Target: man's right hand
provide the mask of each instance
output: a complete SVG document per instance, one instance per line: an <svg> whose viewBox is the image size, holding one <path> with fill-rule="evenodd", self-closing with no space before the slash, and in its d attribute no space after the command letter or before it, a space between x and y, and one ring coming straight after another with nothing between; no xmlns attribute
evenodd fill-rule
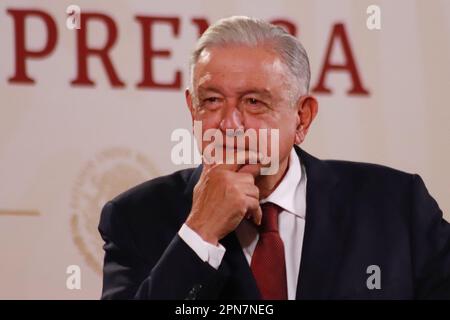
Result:
<svg viewBox="0 0 450 320"><path fill-rule="evenodd" d="M260 164L216 164L212 165L204 165L202 173L200 178L194 189L192 209L185 223L206 241L217 246L218 241L237 228L244 217L252 217L254 222L259 225L261 223L262 213L259 203L259 190L255 183L255 178L260 172Z"/></svg>

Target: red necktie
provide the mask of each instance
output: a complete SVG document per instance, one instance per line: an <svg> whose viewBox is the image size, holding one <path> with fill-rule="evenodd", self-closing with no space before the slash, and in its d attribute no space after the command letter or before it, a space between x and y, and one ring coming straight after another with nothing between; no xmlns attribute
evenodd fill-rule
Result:
<svg viewBox="0 0 450 320"><path fill-rule="evenodd" d="M263 300L287 300L287 283L284 248L283 242L279 235L278 224L278 216L282 209L272 203L266 203L261 206L262 210L262 221L259 227L259 239L252 257L251 264L251 268Z"/></svg>

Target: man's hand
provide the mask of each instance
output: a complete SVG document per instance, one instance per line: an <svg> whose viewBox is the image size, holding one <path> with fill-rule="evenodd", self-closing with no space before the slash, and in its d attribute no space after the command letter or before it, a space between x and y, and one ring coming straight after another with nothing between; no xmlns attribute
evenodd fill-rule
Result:
<svg viewBox="0 0 450 320"><path fill-rule="evenodd" d="M260 171L260 164L215 164L213 165L204 165L200 179L194 189L192 210L186 221L187 225L201 236L207 242L217 245L218 241L234 230L240 223L244 217L252 217L254 222L259 225L261 223L262 213L259 203L259 190L255 184L255 177L259 175Z"/></svg>

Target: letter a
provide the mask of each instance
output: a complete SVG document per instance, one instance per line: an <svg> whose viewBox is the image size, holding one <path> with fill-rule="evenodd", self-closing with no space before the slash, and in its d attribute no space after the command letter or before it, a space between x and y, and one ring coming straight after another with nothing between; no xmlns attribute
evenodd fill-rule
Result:
<svg viewBox="0 0 450 320"><path fill-rule="evenodd" d="M367 7L366 14L370 14L367 19L366 21L366 25L369 30L375 30L373 29L380 30L381 28L381 10L379 6L375 5L371 5Z"/></svg>
<svg viewBox="0 0 450 320"><path fill-rule="evenodd" d="M79 266L77 265L69 265L67 268L66 273L70 275L67 279L66 281L66 285L67 289L72 290L76 289L79 290L81 289L81 270Z"/></svg>
<svg viewBox="0 0 450 320"><path fill-rule="evenodd" d="M377 289L381 289L381 271L379 266L375 265L370 265L369 267L368 265L366 272L367 274L371 274L368 278L366 282L367 288L370 290Z"/></svg>

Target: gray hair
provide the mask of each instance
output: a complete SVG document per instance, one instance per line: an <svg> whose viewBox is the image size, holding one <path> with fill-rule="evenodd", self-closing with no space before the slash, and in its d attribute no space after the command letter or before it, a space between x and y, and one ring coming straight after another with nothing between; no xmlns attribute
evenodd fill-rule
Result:
<svg viewBox="0 0 450 320"><path fill-rule="evenodd" d="M207 29L199 39L191 56L189 67L190 71L190 78L189 89L193 93L193 88L194 68L203 50L207 48L231 45L242 45L254 47L267 45L271 47L288 69L290 73L294 78L294 98L295 100L302 95L309 93L310 72L309 60L306 51L300 41L280 27L274 25L259 19L250 18L245 16L232 16L232 17L221 19Z"/></svg>

